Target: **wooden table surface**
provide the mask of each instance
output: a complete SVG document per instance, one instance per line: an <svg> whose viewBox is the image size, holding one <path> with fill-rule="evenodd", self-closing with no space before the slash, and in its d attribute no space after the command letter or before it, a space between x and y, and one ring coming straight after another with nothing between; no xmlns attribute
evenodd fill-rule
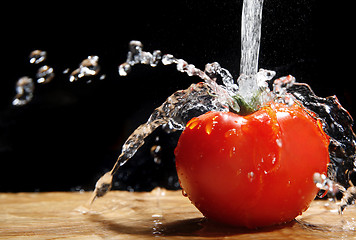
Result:
<svg viewBox="0 0 356 240"><path fill-rule="evenodd" d="M183 197L180 191L169 191L158 188L151 192L141 193L134 193L118 191L109 192L107 196L96 201L88 211L83 207L88 200L91 193L69 192L29 193L0 193L0 239L123 239L127 240L134 239L151 239L155 238L162 239L356 239L356 222L352 216L356 216L356 207L348 207L342 216L338 215L336 205L328 201L314 201L310 209L294 221L285 225L254 230L241 229L218 225L204 219L187 198Z"/></svg>

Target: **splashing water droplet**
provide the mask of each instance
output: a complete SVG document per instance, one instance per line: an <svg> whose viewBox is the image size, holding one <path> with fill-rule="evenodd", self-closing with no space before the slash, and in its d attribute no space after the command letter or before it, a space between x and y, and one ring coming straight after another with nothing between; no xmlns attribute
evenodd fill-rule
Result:
<svg viewBox="0 0 356 240"><path fill-rule="evenodd" d="M160 50L155 50L154 52L153 50L152 59L150 60L150 64L152 67L156 67L161 59L161 56L162 54Z"/></svg>
<svg viewBox="0 0 356 240"><path fill-rule="evenodd" d="M103 80L106 79L106 74L102 74L99 78L99 80Z"/></svg>
<svg viewBox="0 0 356 240"><path fill-rule="evenodd" d="M46 65L44 65L38 69L38 71L36 75L37 79L37 83L38 83L44 84L50 82L54 77L55 76L53 68Z"/></svg>
<svg viewBox="0 0 356 240"><path fill-rule="evenodd" d="M168 65L172 64L176 62L176 59L173 55L169 54L165 54L162 58L162 62L164 65Z"/></svg>
<svg viewBox="0 0 356 240"><path fill-rule="evenodd" d="M70 75L69 81L72 82L79 80L81 78L87 77L94 76L98 74L100 70L100 67L98 63L99 59L99 57L97 56L88 56L87 59L84 60L80 63L79 68L75 69Z"/></svg>
<svg viewBox="0 0 356 240"><path fill-rule="evenodd" d="M152 145L150 152L153 157L153 159L156 164L160 164L162 162L161 155L162 147L159 145L154 145L153 147Z"/></svg>
<svg viewBox="0 0 356 240"><path fill-rule="evenodd" d="M135 40L131 40L129 44L130 52L132 52L133 55L137 55L137 53L141 52L143 47L143 44L139 41Z"/></svg>
<svg viewBox="0 0 356 240"><path fill-rule="evenodd" d="M126 63L121 64L119 67L119 75L122 76L127 76L127 75L131 70L131 65L125 62Z"/></svg>
<svg viewBox="0 0 356 240"><path fill-rule="evenodd" d="M47 52L45 51L39 50L35 50L31 52L29 56L29 60L31 64L38 64L42 62L46 59L47 55Z"/></svg>
<svg viewBox="0 0 356 240"><path fill-rule="evenodd" d="M219 63L215 62L214 63L206 64L205 69L205 73L207 73L210 78L217 78L218 76L221 77L222 81L224 85L231 95L233 95L237 93L238 87L235 83L235 82L232 76L229 71L221 67Z"/></svg>
<svg viewBox="0 0 356 240"><path fill-rule="evenodd" d="M186 68L188 65L188 64L185 60L181 59L179 59L177 60L177 64L176 66L178 71L183 72L184 72Z"/></svg>
<svg viewBox="0 0 356 240"><path fill-rule="evenodd" d="M17 93L12 103L14 105L19 106L27 104L28 102L32 100L33 96L34 87L34 83L32 79L26 76L25 76L19 79L16 84L16 91Z"/></svg>

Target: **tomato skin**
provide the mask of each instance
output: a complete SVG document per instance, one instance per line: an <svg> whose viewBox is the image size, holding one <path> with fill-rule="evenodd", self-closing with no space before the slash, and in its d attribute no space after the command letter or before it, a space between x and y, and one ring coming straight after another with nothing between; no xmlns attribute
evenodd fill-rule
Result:
<svg viewBox="0 0 356 240"><path fill-rule="evenodd" d="M247 117L228 112L210 112L193 119L188 123L180 138L175 152L177 173L182 187L191 201L207 218L231 225L252 228L284 223L290 221L307 209L318 191L313 180L314 172L326 173L329 160L328 146L330 141L321 128L321 124L303 109L296 104L290 107L280 104L272 103Z"/></svg>

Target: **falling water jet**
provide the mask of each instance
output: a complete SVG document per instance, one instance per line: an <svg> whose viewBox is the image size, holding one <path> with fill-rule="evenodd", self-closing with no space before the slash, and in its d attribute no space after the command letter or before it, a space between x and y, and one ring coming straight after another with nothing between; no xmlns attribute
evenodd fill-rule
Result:
<svg viewBox="0 0 356 240"><path fill-rule="evenodd" d="M265 71L266 76L261 78L261 75L258 70L258 62L260 45L262 16L263 0L244 0L243 4L241 24L241 49L240 72L240 76L237 81L239 86L239 90L235 97L235 98L240 105L245 106L246 112L252 112L257 110L265 103L271 100L272 96L269 92L268 85L266 81L271 79L275 76L275 71Z"/></svg>
<svg viewBox="0 0 356 240"><path fill-rule="evenodd" d="M258 73L258 62L260 45L262 16L263 0L244 0L243 5L241 25L241 52L240 71L240 75L252 76Z"/></svg>

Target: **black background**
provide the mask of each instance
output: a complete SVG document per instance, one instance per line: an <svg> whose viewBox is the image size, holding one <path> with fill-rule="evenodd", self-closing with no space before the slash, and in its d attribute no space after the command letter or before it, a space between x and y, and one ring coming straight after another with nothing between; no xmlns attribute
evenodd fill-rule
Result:
<svg viewBox="0 0 356 240"><path fill-rule="evenodd" d="M174 66L136 66L128 77L119 77L117 70L118 65L126 60L129 40L141 40L145 50L150 51L157 49L183 59L202 69L206 63L217 61L237 78L239 71L240 49L240 28L242 0L226 1L187 1L145 1L141 3L136 1L66 3L62 1L49 4L32 3L28 4L19 3L3 6L1 34L2 49L0 87L0 191L43 191L93 189L96 180L114 164L124 141L136 127L145 122L154 108L160 105L174 91L187 88L191 83L200 80L176 71ZM341 5L334 1L300 0L265 0L264 4L259 67L277 71L277 76L292 74L301 82L309 83L318 96L337 95L343 106L354 116L356 98L353 94L354 33L351 6ZM149 190L158 185L172 189L178 189L173 150L180 133L170 134L157 130L137 156L120 170L115 188L130 190ZM45 85L36 85L34 99L26 106L16 107L11 105L15 92L15 82L22 76L35 77L36 69L45 64L53 67L56 75L52 82ZM94 77L90 84L85 81L68 82L68 74L61 73L68 68L72 71L89 55L99 55L100 73L107 77L103 80ZM35 49L47 50L47 60L39 65L29 64L28 54ZM155 163L149 149L158 144L162 146L162 164Z"/></svg>

